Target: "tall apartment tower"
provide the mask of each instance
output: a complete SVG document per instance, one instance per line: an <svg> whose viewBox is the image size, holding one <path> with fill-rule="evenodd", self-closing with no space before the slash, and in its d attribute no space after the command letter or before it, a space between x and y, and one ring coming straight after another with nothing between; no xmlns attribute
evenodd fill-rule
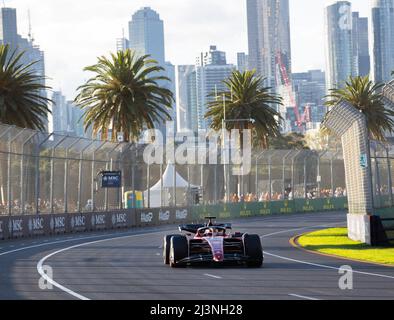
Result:
<svg viewBox="0 0 394 320"><path fill-rule="evenodd" d="M258 75L267 77L268 82L267 84L275 88L283 84L283 80L280 70L280 65L286 69L287 75L291 75L291 47L290 28L289 5L289 0L247 0L248 41L249 53L249 69L255 69Z"/></svg>
<svg viewBox="0 0 394 320"><path fill-rule="evenodd" d="M348 1L338 1L333 3L325 8L325 20L326 54L326 76L327 90L340 87L349 77L357 74L356 65L354 62L353 50L352 15L351 3Z"/></svg>
<svg viewBox="0 0 394 320"><path fill-rule="evenodd" d="M157 12L148 7L144 7L133 14L132 19L129 23L129 44L130 48L135 50L140 55L150 54L161 66L165 67L165 56L164 33L164 24Z"/></svg>
<svg viewBox="0 0 394 320"><path fill-rule="evenodd" d="M391 73L394 69L394 0L372 0L372 33L373 37L372 41L373 53L373 79L377 82L385 82L391 80Z"/></svg>
<svg viewBox="0 0 394 320"><path fill-rule="evenodd" d="M226 56L225 52L219 51L216 46L210 46L210 50L207 52L203 52L196 58L196 75L197 97L197 107L198 129L209 129L210 123L204 118L207 110L207 105L213 98L208 96L216 91L222 91L227 89L223 81L229 78L232 73L236 68L233 64L227 64Z"/></svg>
<svg viewBox="0 0 394 320"><path fill-rule="evenodd" d="M193 65L180 65L177 69L177 123L179 132L197 132L198 128L197 101L196 67Z"/></svg>
<svg viewBox="0 0 394 320"><path fill-rule="evenodd" d="M0 21L0 40L2 44L9 44L12 48L16 49L18 44L17 21L16 9L12 8L1 8Z"/></svg>
<svg viewBox="0 0 394 320"><path fill-rule="evenodd" d="M357 74L361 76L366 76L370 74L370 65L369 42L369 38L368 17L360 17L358 12L352 12L352 23L353 45L353 52L355 67L357 70Z"/></svg>

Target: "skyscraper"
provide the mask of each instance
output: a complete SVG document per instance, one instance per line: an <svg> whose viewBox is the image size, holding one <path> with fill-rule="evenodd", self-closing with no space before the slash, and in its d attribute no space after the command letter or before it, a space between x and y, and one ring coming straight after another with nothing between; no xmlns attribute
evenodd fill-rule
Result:
<svg viewBox="0 0 394 320"><path fill-rule="evenodd" d="M197 96L198 129L207 129L211 124L204 119L208 102L213 99L207 96L216 91L222 91L227 89L223 81L229 78L232 73L236 68L233 64L227 64L225 52L219 51L216 46L210 46L210 50L207 52L203 52L196 58L196 74Z"/></svg>
<svg viewBox="0 0 394 320"><path fill-rule="evenodd" d="M353 54L355 66L357 70L357 74L361 76L365 76L370 74L370 58L369 49L368 18L364 17L360 17L358 12L352 12L352 23L353 45Z"/></svg>
<svg viewBox="0 0 394 320"><path fill-rule="evenodd" d="M381 82L391 80L391 73L394 69L394 0L372 0L372 20L373 50L373 77L376 82Z"/></svg>
<svg viewBox="0 0 394 320"><path fill-rule="evenodd" d="M348 1L338 1L325 7L325 25L326 47L326 80L328 90L342 86L349 77L357 74L356 66L354 62L353 49L352 18L351 3Z"/></svg>
<svg viewBox="0 0 394 320"><path fill-rule="evenodd" d="M237 68L240 72L244 72L244 71L248 70L248 55L245 54L247 53L241 52L239 53L237 53Z"/></svg>
<svg viewBox="0 0 394 320"><path fill-rule="evenodd" d="M24 38L18 34L17 25L17 13L15 8L1 8L0 17L0 43L4 45L9 45L11 52L15 50L19 53L24 52L24 53L19 62L25 65L35 62L30 68L36 75L41 77L41 84L45 86L45 65L44 52L40 48L40 47L33 43L33 39L29 38L29 39ZM46 117L42 119L47 131L48 129L48 118ZM47 94L45 90L40 91L40 96L46 96Z"/></svg>
<svg viewBox="0 0 394 320"><path fill-rule="evenodd" d="M158 13L149 7L144 7L133 14L132 19L129 23L129 42L130 48L135 50L140 55L150 54L161 66L165 67L165 57L164 34L164 25Z"/></svg>
<svg viewBox="0 0 394 320"><path fill-rule="evenodd" d="M248 39L249 53L249 69L256 69L258 74L267 78L269 85L275 88L283 84L283 73L286 69L287 76L291 74L291 48L290 31L289 0L247 0Z"/></svg>
<svg viewBox="0 0 394 320"><path fill-rule="evenodd" d="M132 19L129 23L129 45L130 49L135 50L138 56L146 55L150 55L157 63L166 70L161 75L169 78L171 82L165 81L159 82L160 85L172 91L174 98L176 94L175 85L175 67L170 62L166 62L165 57L164 32L164 24L157 12L148 7L143 7L132 15ZM158 123L155 127L165 134L166 123ZM174 102L173 109L169 111L174 122L176 122L176 107Z"/></svg>
<svg viewBox="0 0 394 320"><path fill-rule="evenodd" d="M1 8L0 21L0 40L3 45L9 44L13 49L16 49L18 45L17 18L16 9L12 8Z"/></svg>
<svg viewBox="0 0 394 320"><path fill-rule="evenodd" d="M197 132L198 128L197 103L197 95L196 72L196 67L193 65L180 65L177 69L177 123L179 132L183 132L188 131Z"/></svg>

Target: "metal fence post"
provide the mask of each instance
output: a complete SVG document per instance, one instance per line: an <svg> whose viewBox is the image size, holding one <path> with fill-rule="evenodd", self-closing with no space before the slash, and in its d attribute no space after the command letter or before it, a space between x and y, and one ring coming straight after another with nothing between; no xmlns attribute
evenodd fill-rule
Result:
<svg viewBox="0 0 394 320"><path fill-rule="evenodd" d="M66 150L65 163L64 183L64 207L64 213L67 213L68 211L68 181L69 161L69 150L73 147L79 142L81 141L81 138L79 138L71 144Z"/></svg>
<svg viewBox="0 0 394 320"><path fill-rule="evenodd" d="M36 197L35 201L36 207L36 214L38 215L40 214L40 210L39 205L40 205L39 201L40 195L40 170L39 166L40 162L40 153L41 147L55 134L51 133L37 146L36 151L36 168L35 179Z"/></svg>
<svg viewBox="0 0 394 320"><path fill-rule="evenodd" d="M24 173L25 167L25 147L28 142L38 134L38 132L35 132L31 134L27 140L25 140L22 146L22 153L20 167L21 172L20 183L21 192L20 196L21 202L20 213L22 216L25 212L25 197L24 188L25 180L24 182L25 177Z"/></svg>
<svg viewBox="0 0 394 320"><path fill-rule="evenodd" d="M8 161L7 168L8 172L7 183L7 187L8 207L8 213L10 217L12 214L12 200L13 196L12 195L11 178L12 170L11 171L12 164L11 159L12 147L12 143L17 140L20 135L25 132L25 129L23 129L13 137L12 138L8 140Z"/></svg>
<svg viewBox="0 0 394 320"><path fill-rule="evenodd" d="M286 188L285 185L285 169L287 157L293 152L291 151L287 152L283 159L282 170L282 187L283 199L285 199Z"/></svg>
<svg viewBox="0 0 394 320"><path fill-rule="evenodd" d="M59 142L54 145L51 149L51 161L50 182L50 206L51 212L53 215L54 211L54 161L56 148L66 139L67 139L67 136L65 136L61 138Z"/></svg>
<svg viewBox="0 0 394 320"><path fill-rule="evenodd" d="M304 198L306 199L308 198L307 193L307 159L305 156L304 161Z"/></svg>
<svg viewBox="0 0 394 320"><path fill-rule="evenodd" d="M148 208L152 207L151 206L151 200L150 183L150 163L148 160L147 169L147 173L146 184L148 196Z"/></svg>
<svg viewBox="0 0 394 320"><path fill-rule="evenodd" d="M94 143L94 141L90 141L86 147L81 150L80 155L79 163L78 180L78 198L77 202L78 208L78 212L82 212L82 177L83 179L82 172L82 168L84 152Z"/></svg>
<svg viewBox="0 0 394 320"><path fill-rule="evenodd" d="M393 204L393 195L392 184L391 167L391 163L389 153L389 148L386 146L385 145L386 156L388 172L388 186L390 198L390 202L392 206Z"/></svg>
<svg viewBox="0 0 394 320"><path fill-rule="evenodd" d="M95 194L96 190L95 187L95 182L97 181L97 177L95 174L95 162L96 152L98 152L106 143L107 145L107 141L106 141L102 143L101 143L98 148L93 151L92 157L91 176L91 189L92 211L95 211L96 209Z"/></svg>

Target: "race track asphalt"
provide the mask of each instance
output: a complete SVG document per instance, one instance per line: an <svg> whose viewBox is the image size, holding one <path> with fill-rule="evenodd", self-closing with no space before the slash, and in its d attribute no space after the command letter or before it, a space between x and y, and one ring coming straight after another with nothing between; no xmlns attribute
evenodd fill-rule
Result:
<svg viewBox="0 0 394 320"><path fill-rule="evenodd" d="M83 234L0 242L0 299L44 299L141 300L181 300L185 299L202 300L273 300L385 299L394 299L394 268L344 260L312 254L293 247L289 243L290 238L305 232L319 229L330 226L346 226L346 217L344 213L311 214L272 216L233 221L234 228L238 231L259 234L262 238L265 258L264 267L260 269L249 269L241 266L217 267L210 266L181 269L172 269L162 263L162 240L164 235L176 231L176 226L168 226L145 229L137 229L125 231ZM347 264L353 268L353 290L340 290L339 285L340 274L338 269ZM40 288L39 283L46 284L44 271L49 266L53 272L52 289Z"/></svg>

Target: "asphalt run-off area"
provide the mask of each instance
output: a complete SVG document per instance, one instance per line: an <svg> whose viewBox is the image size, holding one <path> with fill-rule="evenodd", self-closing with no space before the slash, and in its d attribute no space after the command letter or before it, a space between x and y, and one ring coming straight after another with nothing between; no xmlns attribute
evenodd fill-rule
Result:
<svg viewBox="0 0 394 320"><path fill-rule="evenodd" d="M287 300L390 299L394 298L394 268L344 260L309 253L294 247L289 243L289 239L305 232L335 226L346 226L346 214L342 213L331 213L298 214L245 219L233 221L234 230L261 235L264 251L264 267L257 269L251 269L241 266L218 267L214 266L189 267L182 269L172 269L162 263L162 242L163 236L176 230L176 226L170 226L113 232L81 234L0 242L0 299L30 299L129 300L181 300L185 299L202 300L261 300L270 299ZM340 269L347 264L353 269L353 290L340 290Z"/></svg>

